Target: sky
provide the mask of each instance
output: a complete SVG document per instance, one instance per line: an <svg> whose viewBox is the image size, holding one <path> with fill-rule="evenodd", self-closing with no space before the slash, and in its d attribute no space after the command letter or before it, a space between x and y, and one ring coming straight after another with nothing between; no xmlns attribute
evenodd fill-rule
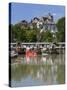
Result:
<svg viewBox="0 0 67 90"><path fill-rule="evenodd" d="M53 5L39 4L33 4L19 3L11 3L11 24L15 24L23 20L27 20L28 22L32 20L31 19L35 18L33 17L38 17L47 16L49 12L50 13L54 16L54 18L55 22L56 21L60 18L65 16L65 7L63 6Z"/></svg>

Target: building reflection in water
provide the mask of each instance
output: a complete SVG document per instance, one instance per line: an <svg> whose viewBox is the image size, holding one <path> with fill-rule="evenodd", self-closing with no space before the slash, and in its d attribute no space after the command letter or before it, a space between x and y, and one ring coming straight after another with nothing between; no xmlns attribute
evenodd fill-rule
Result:
<svg viewBox="0 0 67 90"><path fill-rule="evenodd" d="M17 80L19 84L20 87L20 85L23 86L25 82L26 83L27 83L26 85L47 85L51 84L49 85L57 84L61 84L65 83L65 68L64 55L46 55L48 56L44 56L30 57L20 56L14 60L14 63L13 61L11 69L11 73L12 79L11 77L12 82L11 80L13 86L17 86ZM29 83L29 82L33 82L30 84ZM13 84L16 83L15 85Z"/></svg>

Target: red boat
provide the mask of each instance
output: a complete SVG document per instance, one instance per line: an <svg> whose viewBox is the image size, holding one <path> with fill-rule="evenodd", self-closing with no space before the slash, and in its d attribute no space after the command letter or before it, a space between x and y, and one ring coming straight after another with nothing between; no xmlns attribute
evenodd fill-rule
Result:
<svg viewBox="0 0 67 90"><path fill-rule="evenodd" d="M32 57L37 56L37 53L34 51L26 50L26 56Z"/></svg>

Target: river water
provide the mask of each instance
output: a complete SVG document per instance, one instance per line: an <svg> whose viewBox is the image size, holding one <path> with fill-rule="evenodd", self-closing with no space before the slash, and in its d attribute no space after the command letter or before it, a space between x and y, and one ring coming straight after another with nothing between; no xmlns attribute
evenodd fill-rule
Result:
<svg viewBox="0 0 67 90"><path fill-rule="evenodd" d="M34 57L30 57L22 55L17 57L18 58L12 58L11 61L11 86L14 87L19 87L28 86L32 86L47 85L51 85L64 84L65 82L65 55L63 54L57 54L59 55L54 54L52 55L38 56Z"/></svg>

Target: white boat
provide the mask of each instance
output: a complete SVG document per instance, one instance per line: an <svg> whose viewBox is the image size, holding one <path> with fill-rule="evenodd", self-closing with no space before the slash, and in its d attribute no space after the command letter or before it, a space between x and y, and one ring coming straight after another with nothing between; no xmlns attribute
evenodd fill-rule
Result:
<svg viewBox="0 0 67 90"><path fill-rule="evenodd" d="M44 56L48 55L47 50L46 52L46 48L43 48L42 51L42 55Z"/></svg>
<svg viewBox="0 0 67 90"><path fill-rule="evenodd" d="M19 55L18 54L15 50L11 50L11 57L15 57Z"/></svg>

